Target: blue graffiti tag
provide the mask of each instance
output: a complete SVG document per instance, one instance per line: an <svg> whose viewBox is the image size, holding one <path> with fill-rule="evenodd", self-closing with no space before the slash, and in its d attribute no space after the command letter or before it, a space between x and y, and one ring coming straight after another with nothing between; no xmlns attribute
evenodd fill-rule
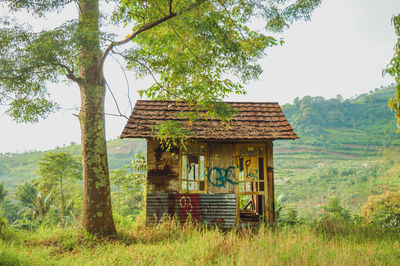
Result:
<svg viewBox="0 0 400 266"><path fill-rule="evenodd" d="M227 182L231 184L236 185L239 184L230 178L233 174L232 170L236 169L234 168L236 167L231 166L227 168L226 169L217 167L214 167L209 170L206 176L207 176L208 182L214 186L219 187L225 187ZM216 175L215 178L214 183L211 179L211 177L214 170Z"/></svg>

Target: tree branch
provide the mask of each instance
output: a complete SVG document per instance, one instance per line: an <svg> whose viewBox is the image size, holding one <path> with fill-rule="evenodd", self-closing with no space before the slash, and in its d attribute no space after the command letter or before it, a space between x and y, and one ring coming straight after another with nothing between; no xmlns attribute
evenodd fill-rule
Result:
<svg viewBox="0 0 400 266"><path fill-rule="evenodd" d="M113 58L118 64L120 66L121 70L123 73L125 80L127 88L127 95L130 108L130 110L133 110L133 107L132 102L130 96L130 87L126 72L125 71L125 70L120 61L119 61L114 57L111 54L111 58Z"/></svg>
<svg viewBox="0 0 400 266"><path fill-rule="evenodd" d="M119 46L125 44L134 39L137 35L154 27L176 16L178 14L174 13L170 13L162 18L147 24L141 27L137 30L131 35L127 38L123 40L111 43L105 50L99 63L99 71L98 73L102 76L103 71L103 67L105 59L110 52L114 47Z"/></svg>
<svg viewBox="0 0 400 266"><path fill-rule="evenodd" d="M183 46L187 48L190 52L199 62L200 63L205 67L206 67L206 66L199 57L195 54L191 48L187 45L186 44L183 39L179 34L174 28L175 27L170 26L170 27L174 32L180 40Z"/></svg>
<svg viewBox="0 0 400 266"><path fill-rule="evenodd" d="M159 19L144 25L134 32L127 38L123 40L115 42L112 42L106 49L103 54L99 63L98 70L98 72L100 76L100 80L104 81L103 72L103 70L104 62L107 56L114 47L122 45L127 43L132 40L139 34L142 32L146 31L162 23L182 14L187 12L188 11L198 7L208 0L200 0L194 4L184 9L177 13L174 13L172 9L172 1L174 0L169 0L169 14Z"/></svg>
<svg viewBox="0 0 400 266"><path fill-rule="evenodd" d="M147 69L147 70L161 90L165 91L166 93L171 95L177 98L178 100L179 98L179 96L171 92L163 86L160 83L156 78L154 75L154 74L150 68L148 66L141 62L137 60L133 60L142 66L143 67Z"/></svg>
<svg viewBox="0 0 400 266"><path fill-rule="evenodd" d="M74 70L69 68L69 67L63 64L59 63L54 63L55 66L58 66L64 68L67 72L67 73L66 77L71 80L77 83L80 83L81 82L81 78L76 77L74 74Z"/></svg>
<svg viewBox="0 0 400 266"><path fill-rule="evenodd" d="M120 116L121 116L127 119L128 121L128 117L127 117L123 114L122 113L120 110L118 103L108 83L106 81L106 85L108 89L109 90L112 97L114 101L118 112Z"/></svg>

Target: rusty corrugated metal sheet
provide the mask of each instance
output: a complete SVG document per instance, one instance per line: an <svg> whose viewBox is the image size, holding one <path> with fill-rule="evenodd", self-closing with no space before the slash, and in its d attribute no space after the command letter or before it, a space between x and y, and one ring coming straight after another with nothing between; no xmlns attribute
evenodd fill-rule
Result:
<svg viewBox="0 0 400 266"><path fill-rule="evenodd" d="M200 197L201 205L200 214L203 224L209 224L213 225L215 224L222 228L232 228L235 226L236 218L236 198L235 194L201 194Z"/></svg>
<svg viewBox="0 0 400 266"><path fill-rule="evenodd" d="M231 121L223 125L217 120L200 120L187 127L195 134L190 138L201 140L213 139L214 140L255 140L278 139L298 139L289 123L286 119L278 103L256 103L234 102L227 102L234 108L240 112ZM170 120L186 122L188 119L177 117L177 114L190 110L190 108L186 103L169 101L152 101L138 100L132 113L121 135L121 138L154 138L153 126L162 121Z"/></svg>
<svg viewBox="0 0 400 266"><path fill-rule="evenodd" d="M176 215L179 220L183 223L190 217L191 219L199 221L203 224L208 225L217 225L221 228L232 228L235 226L236 216L236 198L235 194L179 194L157 193L152 193L147 195L146 215L148 222L154 222L164 215L167 214L172 216Z"/></svg>
<svg viewBox="0 0 400 266"><path fill-rule="evenodd" d="M163 216L164 215L168 215L169 213L169 194L167 193L153 193L151 194L147 194L146 203L146 215L147 221L152 223L156 221L156 220L159 221Z"/></svg>

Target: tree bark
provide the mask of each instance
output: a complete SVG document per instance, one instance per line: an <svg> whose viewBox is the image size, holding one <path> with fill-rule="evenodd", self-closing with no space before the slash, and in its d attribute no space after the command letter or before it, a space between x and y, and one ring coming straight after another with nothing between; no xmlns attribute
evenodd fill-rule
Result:
<svg viewBox="0 0 400 266"><path fill-rule="evenodd" d="M79 115L81 130L82 153L83 175L83 205L82 226L90 233L102 235L108 235L116 233L112 215L109 174L105 132L104 102L105 94L105 83L102 73L99 73L99 65L101 58L101 54L99 38L99 5L98 0L79 0L80 11L79 16L79 27L90 34L82 41L79 61L80 69L80 80L79 84L81 95L81 109Z"/></svg>

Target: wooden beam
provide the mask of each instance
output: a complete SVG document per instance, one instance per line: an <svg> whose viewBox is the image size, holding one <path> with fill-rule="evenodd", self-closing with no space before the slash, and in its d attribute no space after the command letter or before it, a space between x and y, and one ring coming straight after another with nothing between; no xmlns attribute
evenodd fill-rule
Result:
<svg viewBox="0 0 400 266"><path fill-rule="evenodd" d="M268 189L267 198L268 196L267 203L267 213L268 211L267 219L270 223L275 221L275 209L274 188L274 176L273 155L273 142L271 141L267 143L267 185Z"/></svg>

